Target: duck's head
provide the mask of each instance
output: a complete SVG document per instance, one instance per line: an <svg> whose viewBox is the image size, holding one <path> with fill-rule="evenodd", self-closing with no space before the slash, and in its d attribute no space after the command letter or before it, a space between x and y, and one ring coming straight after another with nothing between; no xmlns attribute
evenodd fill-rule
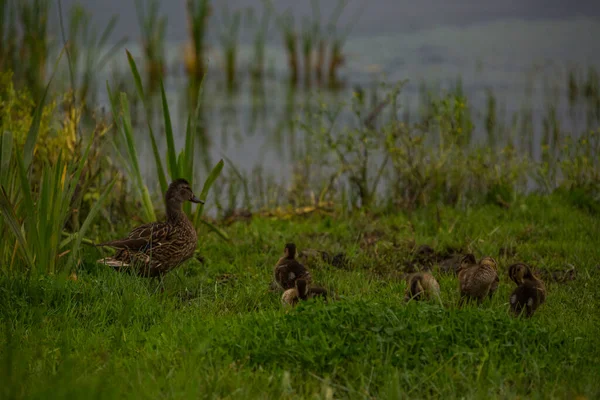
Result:
<svg viewBox="0 0 600 400"><path fill-rule="evenodd" d="M184 179L177 179L171 183L167 191L166 196L167 203L181 204L186 201L191 201L189 202L204 204L204 201L197 198L194 194L188 181Z"/></svg>
<svg viewBox="0 0 600 400"><path fill-rule="evenodd" d="M460 260L457 272L464 268L469 267L467 266L472 265L476 264L476 259L474 255L470 253L463 255Z"/></svg>
<svg viewBox="0 0 600 400"><path fill-rule="evenodd" d="M487 266L492 268L495 270L497 270L497 262L491 257L487 256L482 258L479 263L480 266Z"/></svg>
<svg viewBox="0 0 600 400"><path fill-rule="evenodd" d="M296 254L296 245L293 243L287 243L284 248L284 253L286 257L287 258L294 259Z"/></svg>
<svg viewBox="0 0 600 400"><path fill-rule="evenodd" d="M519 285L524 281L524 279L532 277L532 273L528 265L521 263L517 263L510 266L508 270L509 276L512 281Z"/></svg>

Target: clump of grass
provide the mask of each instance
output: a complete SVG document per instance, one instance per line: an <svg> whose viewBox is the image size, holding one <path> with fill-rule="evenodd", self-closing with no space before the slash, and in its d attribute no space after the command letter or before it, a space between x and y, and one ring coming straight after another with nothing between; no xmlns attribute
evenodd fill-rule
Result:
<svg viewBox="0 0 600 400"><path fill-rule="evenodd" d="M59 150L57 158L52 164L43 159L37 176L32 177L31 170L48 88L47 86L37 106L23 148L10 132L3 132L1 141L0 164L2 176L0 191L0 215L2 219L0 226L0 232L13 234L5 238L0 249L1 260L5 272L19 272L35 276L42 273L55 274L67 267L72 268L76 267L78 251L86 231L114 185L114 181L106 187L95 206L91 209L78 232L63 239L63 230L72 213L71 204L84 169L92 142L91 140L83 153L71 161ZM67 262L65 256L71 252ZM15 258L18 253L21 262Z"/></svg>

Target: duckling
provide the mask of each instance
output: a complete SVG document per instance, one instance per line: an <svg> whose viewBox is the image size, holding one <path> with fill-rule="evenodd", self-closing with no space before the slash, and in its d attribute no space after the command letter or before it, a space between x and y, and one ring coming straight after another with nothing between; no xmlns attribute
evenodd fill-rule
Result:
<svg viewBox="0 0 600 400"><path fill-rule="evenodd" d="M188 181L184 179L177 179L170 184L166 193L166 221L149 223L134 228L127 237L95 245L101 247L110 247L118 250L115 255L98 260L98 262L112 267L117 271L134 270L139 276L154 277L162 276L193 256L197 245L197 233L192 223L182 209L182 204L187 201L204 205L204 201L195 196Z"/></svg>
<svg viewBox="0 0 600 400"><path fill-rule="evenodd" d="M308 248L310 249L304 249L298 253L298 258L297 256L298 261L305 265L311 266L313 265L317 265L322 262L329 263L331 256L327 252L319 250Z"/></svg>
<svg viewBox="0 0 600 400"><path fill-rule="evenodd" d="M531 268L525 264L517 264L513 271L518 271L514 280L518 285L512 293L509 299L511 310L516 317L523 313L527 317L531 317L540 305L545 302L546 295L546 291L544 283L532 273ZM511 279L514 277L511 274Z"/></svg>
<svg viewBox="0 0 600 400"><path fill-rule="evenodd" d="M433 275L428 272L419 272L417 273L409 274L406 279L407 285L405 296L405 301L426 299L430 299L433 295L439 299L440 289L439 284Z"/></svg>
<svg viewBox="0 0 600 400"><path fill-rule="evenodd" d="M498 289L499 279L497 272L497 263L492 257L485 257L480 260L478 264L471 263L475 258L471 255L466 255L462 260L458 270L458 276L460 287L461 298L460 302L461 306L465 300L476 299L480 304L486 296L492 297L493 293Z"/></svg>
<svg viewBox="0 0 600 400"><path fill-rule="evenodd" d="M295 287L295 281L298 279L305 279L310 285L312 278L308 270L300 263L295 259L296 251L296 247L294 243L287 243L284 248L284 256L279 259L274 269L274 281L279 289L287 290Z"/></svg>
<svg viewBox="0 0 600 400"><path fill-rule="evenodd" d="M577 277L577 271L574 265L568 263L566 268L554 270L543 269L539 269L535 272L545 280L559 283L565 283L569 281L575 280Z"/></svg>
<svg viewBox="0 0 600 400"><path fill-rule="evenodd" d="M287 305L294 306L301 300L305 300L319 296L324 298L324 300L327 300L327 290L323 288L319 287L309 287L307 280L303 279L297 279L295 282L295 287L287 290L283 294L281 300L283 305Z"/></svg>
<svg viewBox="0 0 600 400"><path fill-rule="evenodd" d="M465 255L461 254L455 254L447 258L439 263L439 268L441 272L446 273L452 273L456 275L459 268L462 262L472 264L476 264L476 260L473 254L469 254L471 253Z"/></svg>
<svg viewBox="0 0 600 400"><path fill-rule="evenodd" d="M509 278L517 285L523 284L524 277L527 272L531 273L528 266L522 263L516 263L509 266L508 271Z"/></svg>

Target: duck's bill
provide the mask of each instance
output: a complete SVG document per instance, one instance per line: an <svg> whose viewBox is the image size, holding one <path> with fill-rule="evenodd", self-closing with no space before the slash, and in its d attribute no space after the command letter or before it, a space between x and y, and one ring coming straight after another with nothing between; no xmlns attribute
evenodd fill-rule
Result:
<svg viewBox="0 0 600 400"><path fill-rule="evenodd" d="M194 203L204 204L205 202L194 195L190 201Z"/></svg>

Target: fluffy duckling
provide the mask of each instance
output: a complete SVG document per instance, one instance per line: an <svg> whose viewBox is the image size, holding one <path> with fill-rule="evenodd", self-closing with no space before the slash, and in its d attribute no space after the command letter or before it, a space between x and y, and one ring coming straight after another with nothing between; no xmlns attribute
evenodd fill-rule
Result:
<svg viewBox="0 0 600 400"><path fill-rule="evenodd" d="M461 254L455 254L447 258L439 263L439 268L441 272L446 273L451 273L456 275L461 263L476 264L476 260L473 254L469 254L471 253L465 255Z"/></svg>
<svg viewBox="0 0 600 400"><path fill-rule="evenodd" d="M298 279L305 279L310 285L312 278L308 270L300 263L295 259L296 251L296 247L294 243L286 243L284 250L284 256L279 259L274 269L274 281L279 289L286 290L291 289L295 287L295 281Z"/></svg>
<svg viewBox="0 0 600 400"><path fill-rule="evenodd" d="M439 299L440 292L440 288L439 284L433 275L428 272L416 272L418 273L409 274L406 279L407 285L405 296L405 301L427 299L429 299L434 296Z"/></svg>
<svg viewBox="0 0 600 400"><path fill-rule="evenodd" d="M525 264L514 264L509 269L509 274L511 278L518 285L512 293L509 299L511 310L516 317L523 313L527 317L531 317L540 305L545 302L546 295L546 291L544 283L532 273L531 268Z"/></svg>
<svg viewBox="0 0 600 400"><path fill-rule="evenodd" d="M327 290L323 288L317 287L309 287L308 282L304 279L297 279L295 282L295 287L287 290L283 294L281 300L283 305L287 305L294 306L301 300L305 300L319 296L320 296L327 300Z"/></svg>
<svg viewBox="0 0 600 400"><path fill-rule="evenodd" d="M463 304L465 300L475 299L480 304L486 296L492 297L493 293L498 289L499 279L497 272L497 263L492 257L484 257L477 264L473 263L474 257L471 255L466 255L461 262L458 271L458 275L461 298L460 304Z"/></svg>
<svg viewBox="0 0 600 400"><path fill-rule="evenodd" d="M509 266L508 271L509 278L517 285L519 285L523 283L525 275L529 272L531 274L529 267L525 264L521 263L517 263Z"/></svg>
<svg viewBox="0 0 600 400"><path fill-rule="evenodd" d="M319 265L322 262L328 263L330 259L329 253L319 250L308 248L310 249L304 249L298 253L297 260L303 264L309 266Z"/></svg>

